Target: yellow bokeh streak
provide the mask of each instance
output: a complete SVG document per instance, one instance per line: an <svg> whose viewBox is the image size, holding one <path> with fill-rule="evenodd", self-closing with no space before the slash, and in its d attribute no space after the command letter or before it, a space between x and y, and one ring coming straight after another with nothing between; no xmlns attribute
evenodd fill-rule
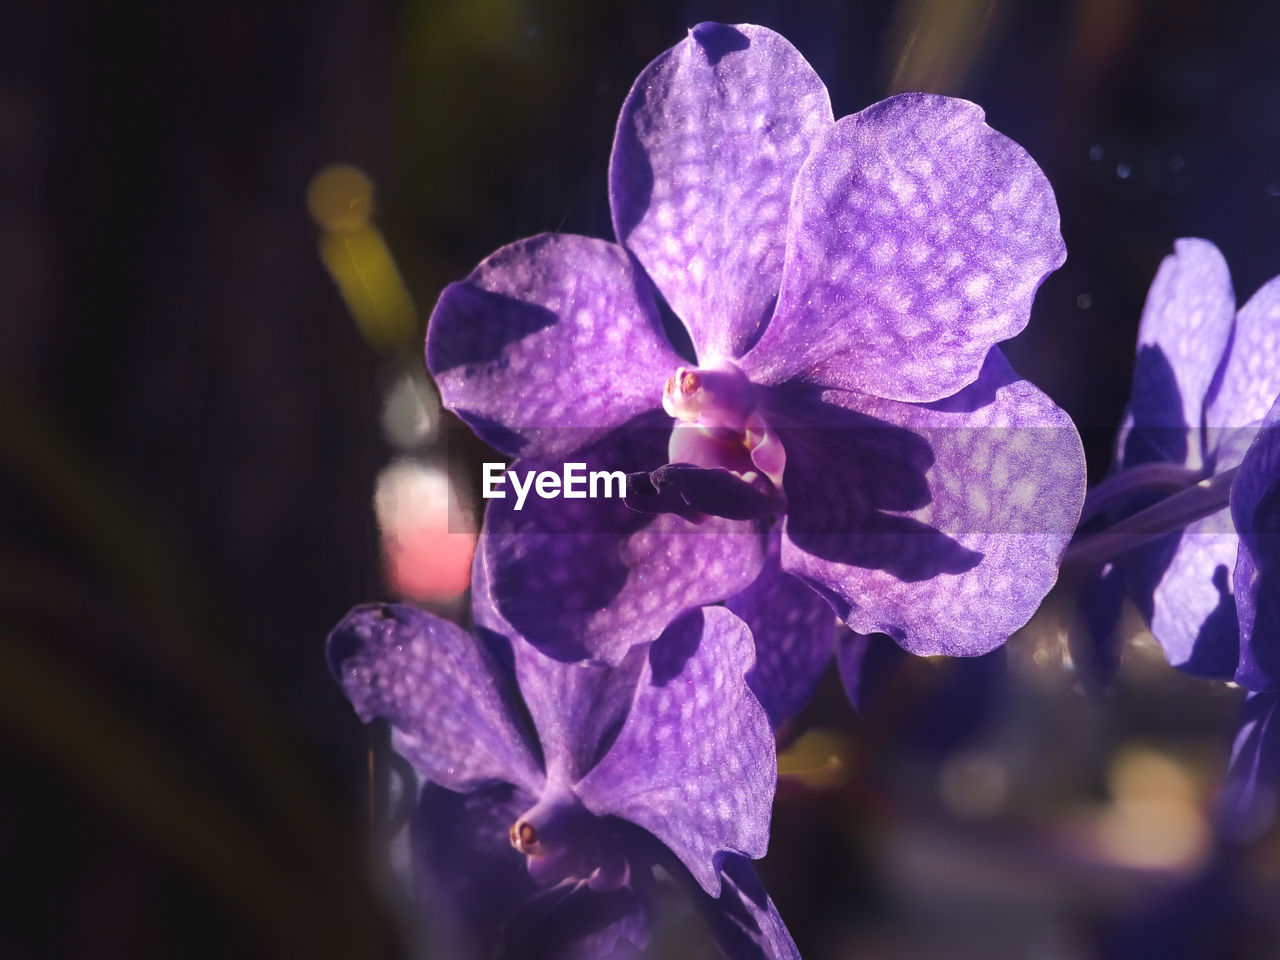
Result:
<svg viewBox="0 0 1280 960"><path fill-rule="evenodd" d="M313 218L323 231L320 241L321 259L336 283L363 336L372 347L381 351L415 348L419 333L416 312L393 257L381 233L371 221L373 210L373 187L367 176L353 166L332 166L320 171L313 179L307 191L307 206Z"/></svg>

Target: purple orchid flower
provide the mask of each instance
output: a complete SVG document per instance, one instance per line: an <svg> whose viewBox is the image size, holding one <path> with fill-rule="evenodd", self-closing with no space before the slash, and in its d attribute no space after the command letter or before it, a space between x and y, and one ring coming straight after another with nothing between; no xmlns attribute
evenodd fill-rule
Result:
<svg viewBox="0 0 1280 960"><path fill-rule="evenodd" d="M608 181L617 242L548 233L504 247L443 293L430 320L426 357L446 404L523 470L572 461L633 474L626 507L609 500L491 501L478 555L503 616L523 637L561 657L588 656L616 663L685 610L751 590L777 590L800 605L794 618L748 596L733 604L776 616L780 633L761 662L828 661L834 612L860 633L884 632L915 654L978 655L999 645L1029 618L1053 582L1084 497L1084 459L1079 437L1065 413L1011 369L995 345L1024 328L1037 285L1065 259L1054 195L1038 166L1017 144L988 127L972 102L920 94L896 96L836 122L821 79L786 39L760 26L703 23L644 70L621 108ZM665 298L692 341L695 361L682 356L665 336L654 290Z"/></svg>
<svg viewBox="0 0 1280 960"><path fill-rule="evenodd" d="M1092 631L1099 637L1113 629L1123 594L1131 595L1172 665L1198 675L1234 679L1248 689L1265 690L1280 687L1280 639L1267 591L1260 588L1264 520L1253 517L1276 478L1273 405L1280 394L1280 276L1267 283L1237 312L1228 268L1220 252L1208 240L1180 239L1161 265L1149 293L1141 321L1132 398L1117 443L1117 472L1090 495L1085 514L1117 513L1127 506L1150 506L1138 519L1163 537L1117 557L1085 587Z"/></svg>
<svg viewBox="0 0 1280 960"><path fill-rule="evenodd" d="M327 642L331 668L362 720L386 719L393 727L393 744L425 781L412 829L424 900L439 923L455 920L454 941L479 955L591 957L631 955L647 942L655 903L655 865L683 882L731 957L794 958L799 954L746 859L765 854L777 759L766 715L743 681L754 658L753 642L744 624L722 607L696 610L675 621L654 643L635 647L618 665L558 662L525 643L482 628L482 642L445 620L406 605L357 606L335 629ZM478 621L496 623L495 615L477 608Z"/></svg>

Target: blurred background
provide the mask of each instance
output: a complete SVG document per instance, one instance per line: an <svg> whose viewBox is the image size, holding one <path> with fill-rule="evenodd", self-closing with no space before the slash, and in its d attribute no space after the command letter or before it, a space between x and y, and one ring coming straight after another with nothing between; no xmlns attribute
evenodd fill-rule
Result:
<svg viewBox="0 0 1280 960"><path fill-rule="evenodd" d="M443 421L421 364L422 326L440 289L502 243L547 229L611 237L604 179L617 109L640 68L701 20L762 23L787 35L826 81L838 117L900 90L919 89L971 98L1044 167L1059 197L1069 262L1043 284L1029 329L1005 347L1014 365L1076 418L1097 480L1129 389L1136 327L1147 285L1177 236L1207 236L1226 253L1241 302L1280 267L1280 4L1199 0L936 0L606 4L560 0L447 0L105 4L57 0L0 10L0 864L0 957L409 956L410 945L370 827L393 816L384 732L363 730L329 676L322 655L325 633L353 603L403 594L456 613L464 601L475 446L442 454ZM1207 815L1226 758L1240 692L1177 675L1136 630L1113 688L1095 696L1072 669L1061 639L1070 599L1062 594L991 663L908 662L856 716L832 674L788 738L770 855L761 869L804 955L813 958L1279 957L1280 842L1273 831L1229 855L1214 846Z"/></svg>

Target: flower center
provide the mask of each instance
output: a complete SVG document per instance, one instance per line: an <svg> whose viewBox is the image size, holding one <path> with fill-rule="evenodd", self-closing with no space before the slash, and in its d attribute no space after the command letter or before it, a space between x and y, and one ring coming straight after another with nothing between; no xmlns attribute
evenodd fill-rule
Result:
<svg viewBox="0 0 1280 960"><path fill-rule="evenodd" d="M547 792L535 806L521 816L509 829L509 838L513 848L526 856L529 873L538 882L549 885L567 881L587 882L594 890L618 889L629 881L629 867L622 851L611 848L602 822L585 808L568 787L549 785Z"/></svg>
<svg viewBox="0 0 1280 960"><path fill-rule="evenodd" d="M665 383L662 400L664 410L677 421L669 445L669 463L688 463L707 468L724 468L737 474L745 480L781 489L785 455L781 442L766 422L759 408L755 389L746 376L734 365L726 363L714 368L679 368Z"/></svg>

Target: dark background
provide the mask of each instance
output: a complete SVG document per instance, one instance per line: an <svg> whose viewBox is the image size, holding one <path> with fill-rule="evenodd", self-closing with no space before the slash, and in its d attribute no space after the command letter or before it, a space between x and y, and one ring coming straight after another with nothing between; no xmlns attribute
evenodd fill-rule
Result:
<svg viewBox="0 0 1280 960"><path fill-rule="evenodd" d="M1177 236L1207 236L1226 253L1241 301L1280 269L1280 4L1181 0L610 4L545 0L451 0L98 4L56 1L0 11L0 857L2 957L402 956L401 938L369 869L366 752L371 742L327 674L321 651L326 630L354 603L384 595L370 497L375 474L392 453L377 428L382 391L403 356L367 347L317 254L318 231L303 202L312 175L336 161L361 167L377 184L376 217L424 319L441 287L501 244L546 229L610 237L604 177L617 109L639 69L701 19L763 23L787 35L827 82L838 117L908 85L970 98L1041 163L1057 192L1070 259L1042 286L1029 329L1006 347L1015 367L1060 402L1082 427L1093 479L1107 469L1111 436L1127 396L1137 322L1148 283ZM1040 762L1060 772L1030 800L962 835L989 840L918 897L911 850L880 837L927 838L956 820L932 799L933 753L905 768L867 760L837 789L784 783L766 876L806 956L1093 956L1112 926L1179 881L1170 871L1120 868L1074 874L1046 850L1044 814L1107 801L1107 761L1132 738L1166 744L1208 783L1221 774L1233 695L1153 668L1132 675L1117 697L1098 705L1051 679L1043 697L1015 697L1003 729L1036 730L1048 739ZM906 723L853 718L829 678L808 722L833 731L858 756L913 756ZM1215 930L1215 955L1266 956L1266 933L1231 923ZM976 913L968 880L993 850L1017 851ZM1028 640L1014 677L1042 677L1039 649Z"/></svg>

